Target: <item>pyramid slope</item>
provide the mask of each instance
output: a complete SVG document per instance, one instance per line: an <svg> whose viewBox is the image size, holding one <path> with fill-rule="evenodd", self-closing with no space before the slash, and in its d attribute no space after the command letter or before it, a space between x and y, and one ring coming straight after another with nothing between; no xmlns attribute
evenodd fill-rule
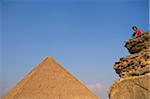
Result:
<svg viewBox="0 0 150 99"><path fill-rule="evenodd" d="M7 99L98 99L96 95L95 95L86 87L79 81L68 72L55 61L52 58L48 57L47 57L26 76L25 76L23 80L22 80L12 89L2 98Z"/></svg>

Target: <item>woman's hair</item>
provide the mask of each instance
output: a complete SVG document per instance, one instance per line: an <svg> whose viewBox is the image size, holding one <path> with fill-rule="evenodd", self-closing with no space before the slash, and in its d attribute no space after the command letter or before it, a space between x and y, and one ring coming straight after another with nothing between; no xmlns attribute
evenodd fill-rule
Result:
<svg viewBox="0 0 150 99"><path fill-rule="evenodd" d="M139 29L135 26L133 26L132 29L137 28L135 29Z"/></svg>

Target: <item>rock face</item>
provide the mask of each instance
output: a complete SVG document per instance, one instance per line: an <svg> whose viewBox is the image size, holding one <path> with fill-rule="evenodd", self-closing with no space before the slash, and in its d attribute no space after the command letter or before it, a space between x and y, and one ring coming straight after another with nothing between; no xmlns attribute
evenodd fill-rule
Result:
<svg viewBox="0 0 150 99"><path fill-rule="evenodd" d="M3 99L98 99L96 95L94 94L78 80L74 77L62 67L55 61L52 58L48 57L47 57L36 67L26 76L25 76L23 80L22 80L13 88L5 95L4 95Z"/></svg>
<svg viewBox="0 0 150 99"><path fill-rule="evenodd" d="M126 42L125 46L131 54L137 53L143 50L144 49L149 49L149 44L150 46L149 39L149 34L150 36L149 31L146 32L141 35L132 37L129 41L130 42Z"/></svg>
<svg viewBox="0 0 150 99"><path fill-rule="evenodd" d="M129 79L124 79L120 81L116 81L114 85L112 85L112 86L109 93L109 98L112 99L150 99L150 88L148 79L149 81L150 79L150 75L148 74L146 75L137 77L127 78Z"/></svg>
<svg viewBox="0 0 150 99"><path fill-rule="evenodd" d="M130 54L130 55L124 57L119 59L114 65L114 68L116 72L119 76L120 78L110 87L109 94L109 98L112 99L150 99L150 49L149 51L150 43L149 45L150 32L148 31L139 36L132 37L128 42L126 42L125 46L128 50Z"/></svg>

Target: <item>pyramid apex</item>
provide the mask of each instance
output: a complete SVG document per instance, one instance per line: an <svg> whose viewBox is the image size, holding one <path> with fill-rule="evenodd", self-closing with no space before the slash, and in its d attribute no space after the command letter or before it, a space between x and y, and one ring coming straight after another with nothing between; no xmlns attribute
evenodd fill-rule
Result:
<svg viewBox="0 0 150 99"><path fill-rule="evenodd" d="M53 63L57 63L51 56L47 56L45 57L41 60L41 62L36 66L38 67L42 67L40 66L44 67L42 66L48 66L44 64Z"/></svg>
<svg viewBox="0 0 150 99"><path fill-rule="evenodd" d="M43 59L54 59L50 56L47 56Z"/></svg>
<svg viewBox="0 0 150 99"><path fill-rule="evenodd" d="M46 56L43 60L43 61L48 60L52 60L50 61L55 60L50 56Z"/></svg>

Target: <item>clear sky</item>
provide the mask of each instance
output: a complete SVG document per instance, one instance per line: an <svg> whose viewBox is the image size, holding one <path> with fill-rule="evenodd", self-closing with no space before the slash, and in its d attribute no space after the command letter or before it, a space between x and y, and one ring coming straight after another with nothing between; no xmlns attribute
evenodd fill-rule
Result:
<svg viewBox="0 0 150 99"><path fill-rule="evenodd" d="M46 56L51 56L70 72L77 78L82 82L92 89L99 95L101 96L101 99L107 99L107 89L113 82L118 77L113 69L113 63L123 56L128 55L128 51L124 47L124 41L131 37L133 32L130 28L134 25L138 26L142 32L148 30L149 20L149 5L148 0L4 0L0 0L0 22L1 44L0 48L2 53L1 62L1 67L2 80L0 86L3 91L7 90L13 86L27 74L37 64Z"/></svg>

